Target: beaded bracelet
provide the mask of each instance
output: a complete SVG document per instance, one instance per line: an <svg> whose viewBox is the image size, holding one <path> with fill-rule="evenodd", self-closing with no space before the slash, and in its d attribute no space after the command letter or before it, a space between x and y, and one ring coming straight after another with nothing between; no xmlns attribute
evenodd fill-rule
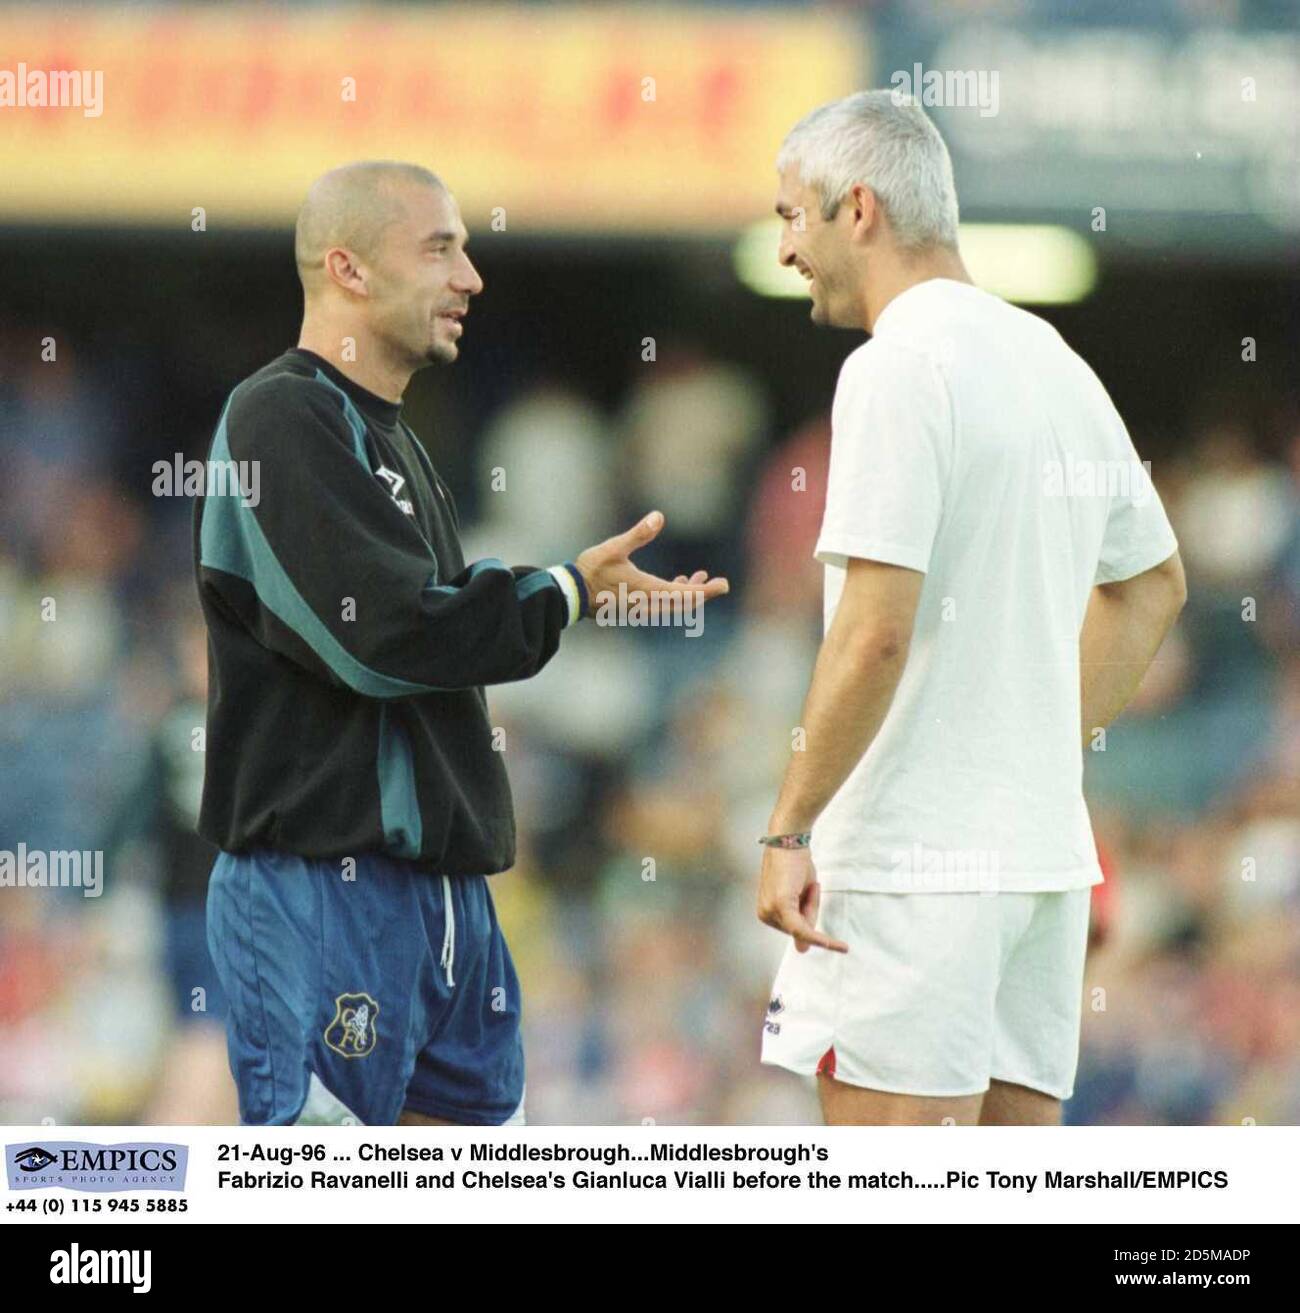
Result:
<svg viewBox="0 0 1300 1313"><path fill-rule="evenodd" d="M803 832L761 836L758 840L759 845L789 850L805 849L809 847L812 837L810 832Z"/></svg>

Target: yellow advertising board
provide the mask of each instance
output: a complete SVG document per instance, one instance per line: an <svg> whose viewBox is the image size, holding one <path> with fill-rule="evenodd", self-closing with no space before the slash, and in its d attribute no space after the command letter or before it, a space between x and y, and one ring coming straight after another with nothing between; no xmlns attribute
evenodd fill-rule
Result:
<svg viewBox="0 0 1300 1313"><path fill-rule="evenodd" d="M335 164L362 158L410 159L438 171L456 192L471 230L495 220L509 231L729 231L771 207L774 154L787 128L812 106L852 90L866 61L861 28L829 14L650 7L493 6L305 11L213 8L0 10L0 220L190 225L192 212L202 206L208 226L288 223L312 178Z"/></svg>

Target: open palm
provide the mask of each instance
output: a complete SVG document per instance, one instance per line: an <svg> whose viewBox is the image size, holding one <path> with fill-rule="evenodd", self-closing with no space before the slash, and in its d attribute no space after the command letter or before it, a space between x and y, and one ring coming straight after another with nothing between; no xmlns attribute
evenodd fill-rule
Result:
<svg viewBox="0 0 1300 1313"><path fill-rule="evenodd" d="M730 585L724 577L710 578L703 569L688 577L682 574L670 581L643 571L630 560L631 554L651 542L664 528L664 515L655 510L628 530L582 552L575 562L585 581L593 609L604 599L601 594L608 594L617 599L622 588L629 603L635 603L641 594L651 606L671 601L673 596L693 594L696 605L727 593Z"/></svg>

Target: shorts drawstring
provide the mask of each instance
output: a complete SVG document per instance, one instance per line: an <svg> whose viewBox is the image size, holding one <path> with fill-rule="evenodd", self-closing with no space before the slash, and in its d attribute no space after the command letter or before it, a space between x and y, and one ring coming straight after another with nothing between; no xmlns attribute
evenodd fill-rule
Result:
<svg viewBox="0 0 1300 1313"><path fill-rule="evenodd" d="M455 947L455 916L450 879L445 873L442 877L444 897L444 939L441 956L441 965L445 968L447 985L454 988L453 970Z"/></svg>

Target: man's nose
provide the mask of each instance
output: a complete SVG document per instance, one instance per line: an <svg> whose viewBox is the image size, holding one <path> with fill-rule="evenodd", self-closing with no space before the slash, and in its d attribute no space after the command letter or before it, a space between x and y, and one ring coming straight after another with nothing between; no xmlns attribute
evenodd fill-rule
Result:
<svg viewBox="0 0 1300 1313"><path fill-rule="evenodd" d="M779 243L778 250L778 263L783 266L789 266L794 262L795 254L794 246L787 237L783 235Z"/></svg>
<svg viewBox="0 0 1300 1313"><path fill-rule="evenodd" d="M461 266L458 270L454 281L457 290L471 296L477 295L483 290L484 284L480 275L468 257L464 257Z"/></svg>

